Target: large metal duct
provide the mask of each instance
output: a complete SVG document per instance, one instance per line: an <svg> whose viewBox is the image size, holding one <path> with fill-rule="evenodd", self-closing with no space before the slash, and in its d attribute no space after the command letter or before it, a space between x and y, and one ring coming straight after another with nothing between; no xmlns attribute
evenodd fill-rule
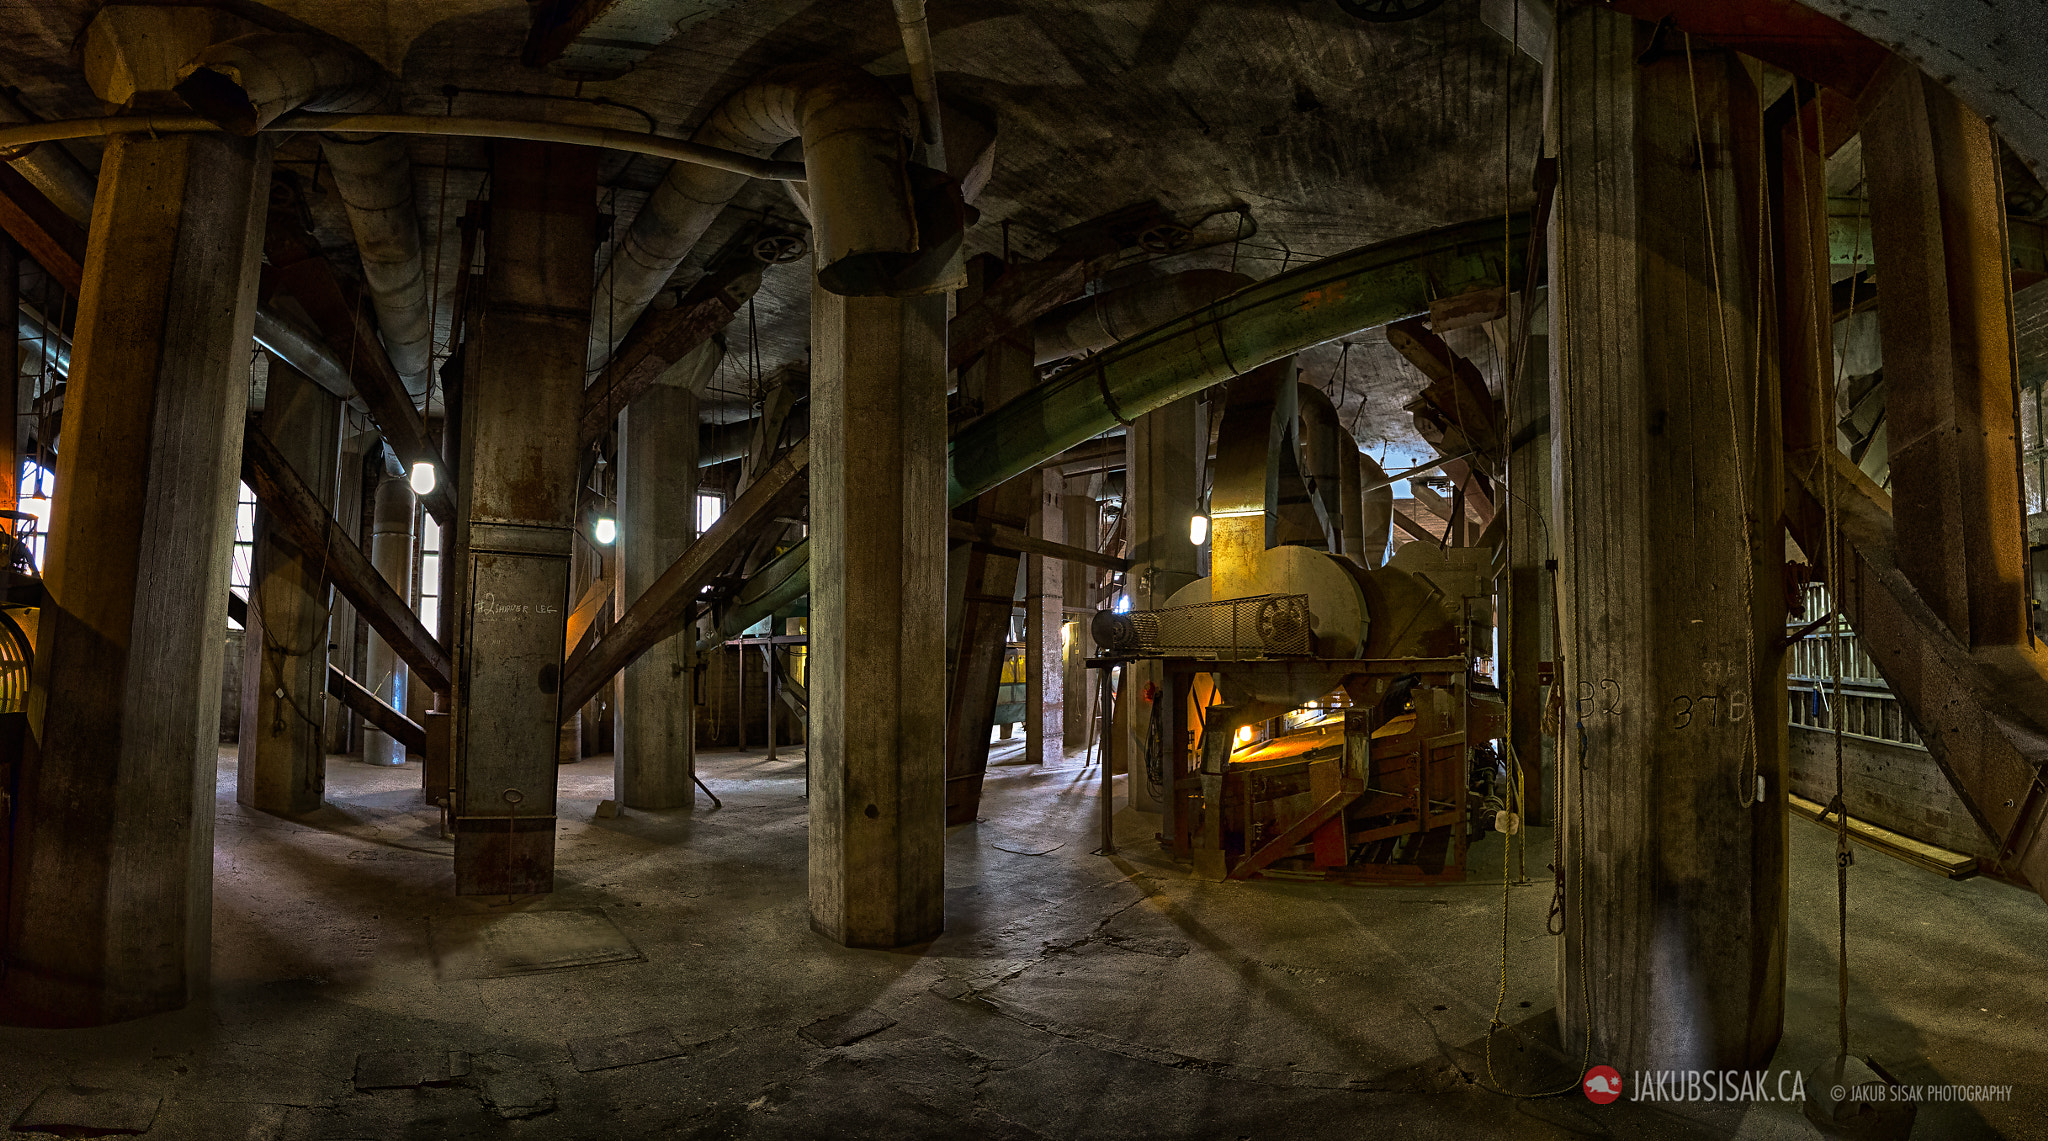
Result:
<svg viewBox="0 0 2048 1141"><path fill-rule="evenodd" d="M1331 399L1321 389L1300 382L1297 386L1297 403L1302 424L1301 443L1303 474L1326 538L1332 541L1324 549L1343 554L1343 508L1342 491L1345 450L1356 453L1355 439L1343 428Z"/></svg>
<svg viewBox="0 0 2048 1141"><path fill-rule="evenodd" d="M1039 364L1099 351L1146 330L1179 317L1253 283L1249 276L1225 270L1200 269L1175 273L1091 295L1058 308L1038 318L1034 326L1034 361Z"/></svg>
<svg viewBox="0 0 2048 1141"><path fill-rule="evenodd" d="M903 104L878 77L843 65L818 64L775 67L729 98L691 135L692 142L768 157L790 140L801 137L807 177L806 192L822 286L837 293L855 293L870 287L874 278L890 276L882 267L919 247L911 185L905 165L906 125ZM597 371L746 180L746 176L678 162L654 190L606 266L596 285L587 368Z"/></svg>
<svg viewBox="0 0 2048 1141"><path fill-rule="evenodd" d="M415 402L424 402L429 389L432 331L409 157L399 135L322 134L322 148L351 223L382 340L393 365ZM252 135L288 111L368 113L399 110L395 84L383 67L350 45L320 35L261 32L231 38L208 48L182 67L175 90L197 113L234 134Z"/></svg>

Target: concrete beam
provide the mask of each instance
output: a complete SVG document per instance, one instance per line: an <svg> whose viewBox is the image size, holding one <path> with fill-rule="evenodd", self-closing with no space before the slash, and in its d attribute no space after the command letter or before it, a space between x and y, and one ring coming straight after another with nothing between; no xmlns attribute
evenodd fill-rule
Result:
<svg viewBox="0 0 2048 1141"><path fill-rule="evenodd" d="M341 670L330 665L326 672L326 691L380 730L400 743L407 751L424 754L426 750L426 733L422 726L386 703Z"/></svg>
<svg viewBox="0 0 2048 1141"><path fill-rule="evenodd" d="M758 290L764 266L750 259L710 274L693 286L674 309L654 311L644 316L610 359L604 371L587 387L578 430L579 447L586 448L607 433L618 415L685 358L701 350L728 325L739 308Z"/></svg>

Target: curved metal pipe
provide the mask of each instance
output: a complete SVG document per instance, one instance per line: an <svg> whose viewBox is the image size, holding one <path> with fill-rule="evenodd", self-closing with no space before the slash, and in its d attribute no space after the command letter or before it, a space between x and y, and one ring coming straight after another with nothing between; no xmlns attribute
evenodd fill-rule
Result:
<svg viewBox="0 0 2048 1141"><path fill-rule="evenodd" d="M402 139L392 134L328 134L322 135L321 146L350 219L381 338L392 365L415 402L424 402L429 389L433 333L409 157ZM253 135L291 111L362 112L397 110L396 86L383 67L351 45L320 35L255 31L210 46L183 66L173 90L203 117L234 134Z"/></svg>
<svg viewBox="0 0 2048 1141"><path fill-rule="evenodd" d="M92 202L96 192L96 178L70 154L58 146L30 143L26 152L10 161L10 165L64 213L81 224L89 223ZM10 94L0 91L0 120L10 123L37 125L36 118Z"/></svg>
<svg viewBox="0 0 2048 1141"><path fill-rule="evenodd" d="M1325 535L1332 542L1325 549L1342 554L1343 499L1342 494L1343 449L1357 450L1349 432L1343 429L1332 400L1320 389L1306 383L1297 385L1297 404L1302 423L1302 449L1303 473L1314 501L1318 504Z"/></svg>
<svg viewBox="0 0 2048 1141"><path fill-rule="evenodd" d="M344 400L354 399L356 393L346 366L325 343L270 309L258 306L254 329L254 341L323 389Z"/></svg>
<svg viewBox="0 0 2048 1141"><path fill-rule="evenodd" d="M1521 280L1530 219L1523 213L1510 220L1508 266L1501 266L1502 235L1499 220L1474 222L1381 243L1327 258L1267 279L1121 343L1021 395L964 428L950 446L949 502L957 506L1111 427L1261 365L1351 333L1426 312L1432 299L1479 288Z"/></svg>
<svg viewBox="0 0 2048 1141"><path fill-rule="evenodd" d="M301 111L283 115L262 129L266 131L333 131L374 132L405 135L502 138L598 147L705 166L761 179L801 183L806 175L803 163L775 161L653 134L581 125L481 117L398 114L326 114ZM34 122L0 129L0 149L15 149L49 141L103 137L111 134L209 132L223 129L216 123L195 115L143 114Z"/></svg>
<svg viewBox="0 0 2048 1141"><path fill-rule="evenodd" d="M741 593L718 623L711 635L698 643L698 650L708 650L741 633L777 611L788 607L808 593L809 585L808 572L809 548L807 540L790 547L762 566L747 582Z"/></svg>
<svg viewBox="0 0 2048 1141"><path fill-rule="evenodd" d="M1357 500L1362 526L1364 565L1369 569L1377 569L1384 564L1391 537L1393 513L1393 490L1384 470L1374 458L1359 452L1358 463L1360 493L1352 498Z"/></svg>
<svg viewBox="0 0 2048 1141"><path fill-rule="evenodd" d="M946 165L941 128L941 115L925 0L894 0L894 8L904 46L914 96L920 111L920 137L925 146L925 165L944 170Z"/></svg>
<svg viewBox="0 0 2048 1141"><path fill-rule="evenodd" d="M882 262L914 251L919 243L905 158L904 106L880 79L857 69L836 65L800 65L774 68L728 98L691 136L694 143L768 156L793 138L802 138L807 180L807 209L812 218L819 282L832 292L857 293ZM678 163L652 193L610 259L596 285L587 368L597 371L745 181L741 175Z"/></svg>
<svg viewBox="0 0 2048 1141"><path fill-rule="evenodd" d="M1034 323L1034 362L1041 364L1105 349L1131 336L1171 320L1254 283L1251 277L1226 270L1198 269L1171 274L1088 296L1050 311Z"/></svg>

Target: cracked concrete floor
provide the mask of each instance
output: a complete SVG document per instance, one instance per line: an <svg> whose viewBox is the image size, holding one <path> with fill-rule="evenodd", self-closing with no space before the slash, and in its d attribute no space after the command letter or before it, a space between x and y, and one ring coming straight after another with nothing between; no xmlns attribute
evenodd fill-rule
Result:
<svg viewBox="0 0 2048 1141"><path fill-rule="evenodd" d="M40 1092L68 1084L158 1105L148 1137L277 1139L730 1137L1239 1138L1402 1136L1813 1137L1811 1127L1785 1105L1699 1107L1506 1098L1485 1091L1485 1032L1499 987L1503 894L1511 964L1493 1072L1514 1089L1574 1081L1580 1057L1554 1054L1554 940L1546 936L1548 833L1532 831L1534 883L1502 890L1498 836L1477 847L1468 884L1377 889L1294 882L1215 884L1192 880L1152 843L1157 817L1121 813L1118 859L1095 856L1095 770L1016 766L1016 741L998 747L979 824L954 829L948 841L948 931L931 945L904 953L845 950L821 940L806 925L803 756L709 750L699 768L725 807L593 819L611 784L608 757L563 768L557 893L532 900L454 898L449 849L417 795L419 768L381 770L333 758L326 809L292 820L236 806L232 749L221 754L213 998L188 1011L90 1031L0 1030L0 1119L14 1123ZM2010 1104L1924 1106L1917 1136L2037 1136L2048 1102L2043 961L2048 915L2037 898L1988 881L1950 882L1865 851L1857 870L1857 1041L1911 1081L2018 1082ZM591 908L612 919L640 959L499 978L443 978L432 935L437 918ZM1794 820L1793 924L1786 1041L1773 1067L1813 1068L1833 1047L1833 860L1829 836ZM397 1088L359 1089L380 1064Z"/></svg>

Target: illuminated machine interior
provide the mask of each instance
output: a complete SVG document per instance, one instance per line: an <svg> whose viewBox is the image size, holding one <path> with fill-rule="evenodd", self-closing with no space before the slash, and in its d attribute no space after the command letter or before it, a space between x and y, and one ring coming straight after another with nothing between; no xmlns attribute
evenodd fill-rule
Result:
<svg viewBox="0 0 2048 1141"><path fill-rule="evenodd" d="M1399 881L1462 880L1468 842L1513 804L1515 790L1492 742L1504 734L1504 707L1497 692L1474 672L1476 659L1491 655L1493 547L1405 543L1384 566L1391 493L1384 487L1362 491L1335 466L1358 451L1316 392L1298 384L1289 359L1231 381L1216 445L1210 512L1211 574L1174 594L1163 608L1097 616L1094 630L1103 666L1156 660L1162 680L1151 703L1146 758L1166 792L1162 837L1204 877L1240 879L1267 876Z"/></svg>

